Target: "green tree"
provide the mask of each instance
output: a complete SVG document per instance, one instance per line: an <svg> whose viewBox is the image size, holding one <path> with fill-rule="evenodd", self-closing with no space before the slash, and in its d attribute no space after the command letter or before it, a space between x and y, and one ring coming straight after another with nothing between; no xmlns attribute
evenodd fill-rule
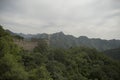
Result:
<svg viewBox="0 0 120 80"><path fill-rule="evenodd" d="M11 36L7 33L6 32L4 29L3 30L1 26L0 29L1 32L0 37L0 70L1 68L0 73L0 80L27 80L28 76L27 78L27 72L25 72L24 68L22 64L21 62L20 64L21 58L20 54L19 56L20 50L20 48L19 48L14 44Z"/></svg>
<svg viewBox="0 0 120 80"><path fill-rule="evenodd" d="M31 78L28 80L53 80L50 75L50 73L49 73L44 65L41 66L30 71L30 75L31 74L29 78Z"/></svg>
<svg viewBox="0 0 120 80"><path fill-rule="evenodd" d="M38 46L34 49L34 53L35 52L45 53L48 52L48 48L49 50L48 46L47 41L42 39L38 42Z"/></svg>

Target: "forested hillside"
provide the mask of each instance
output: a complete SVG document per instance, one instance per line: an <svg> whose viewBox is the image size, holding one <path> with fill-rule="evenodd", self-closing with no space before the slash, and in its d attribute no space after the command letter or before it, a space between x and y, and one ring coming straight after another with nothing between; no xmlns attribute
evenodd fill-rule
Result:
<svg viewBox="0 0 120 80"><path fill-rule="evenodd" d="M114 59L119 60L120 60L120 48L115 48L117 49L112 49L104 51L104 53L108 56L109 56Z"/></svg>
<svg viewBox="0 0 120 80"><path fill-rule="evenodd" d="M13 36L12 36L9 34L0 26L0 80L119 80L120 78L120 66L119 62L117 62L110 58L105 56L103 53L97 51L97 50L85 47L77 47L65 49L56 48L52 48L47 45L45 41L41 42L38 43L38 44L32 52L25 51L25 50L17 46L13 41Z"/></svg>

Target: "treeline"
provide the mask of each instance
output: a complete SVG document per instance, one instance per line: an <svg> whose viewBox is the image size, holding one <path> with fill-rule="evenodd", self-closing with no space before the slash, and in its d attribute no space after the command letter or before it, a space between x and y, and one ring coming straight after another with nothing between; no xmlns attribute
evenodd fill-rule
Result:
<svg viewBox="0 0 120 80"><path fill-rule="evenodd" d="M119 80L120 78L120 63L113 60L108 57L104 56L105 55L99 52L94 49L79 47L67 49L54 49L49 47L44 41L40 42L33 52L29 52L24 50L13 43L13 39L0 25L0 80Z"/></svg>

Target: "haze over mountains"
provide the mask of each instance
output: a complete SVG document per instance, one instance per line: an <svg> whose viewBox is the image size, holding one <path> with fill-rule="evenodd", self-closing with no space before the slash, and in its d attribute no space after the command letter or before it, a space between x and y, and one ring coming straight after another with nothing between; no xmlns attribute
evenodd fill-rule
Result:
<svg viewBox="0 0 120 80"><path fill-rule="evenodd" d="M0 80L120 80L120 0L0 0Z"/></svg>
<svg viewBox="0 0 120 80"><path fill-rule="evenodd" d="M74 47L67 49L56 48L48 47L48 46L45 41L41 42L40 40L37 46L31 52L26 50L19 45L17 45L14 41L15 39L19 41L26 41L28 40L23 40L23 37L16 35L11 35L2 28L2 26L0 26L0 69L0 80L119 80L120 78L120 65L119 61L115 60L112 59L100 52L95 49L93 49L85 47ZM68 36L61 33L52 34L52 37L56 37L54 38L61 36ZM30 42L29 40L28 42L24 42L26 43Z"/></svg>
<svg viewBox="0 0 120 80"><path fill-rule="evenodd" d="M33 34L35 35L31 34L16 33L14 33L10 31L10 32L12 35L15 34L19 35L25 38L26 39L36 38L37 39L47 39L50 44L49 45L53 47L62 48L68 48L73 47L84 46L92 48L96 48L97 50L102 51L112 49L119 48L120 46L120 40L114 40L116 39L110 40L105 40L98 38L89 38L85 36L75 37L71 35L67 35L62 32L60 32L52 34L42 33L44 34Z"/></svg>

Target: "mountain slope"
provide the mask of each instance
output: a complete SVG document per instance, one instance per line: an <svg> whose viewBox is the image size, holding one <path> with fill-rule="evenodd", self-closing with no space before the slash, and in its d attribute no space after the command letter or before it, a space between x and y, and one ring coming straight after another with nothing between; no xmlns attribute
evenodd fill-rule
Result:
<svg viewBox="0 0 120 80"><path fill-rule="evenodd" d="M78 46L86 46L91 48L95 48L100 51L102 51L116 48L120 47L120 40L114 40L116 39L110 40L105 40L93 38L89 38L85 36L81 36L77 38L71 35L66 35L62 32L57 32L59 33L49 34L45 34L47 33L33 35L31 34L25 34L19 33L21 34L15 33L15 34L19 35L25 38L25 39L29 39L33 38L42 39L40 38L44 39L48 39L49 43L49 45L53 47L64 48L68 48Z"/></svg>
<svg viewBox="0 0 120 80"><path fill-rule="evenodd" d="M13 36L9 35L0 25L0 80L119 80L120 78L120 66L119 62L113 60L103 54L95 49L88 48L82 47L76 47L67 49L63 49L57 48L59 49L50 48L45 44L39 44L35 49L33 52L28 52L24 50L21 49L21 48L14 44L13 40Z"/></svg>
<svg viewBox="0 0 120 80"><path fill-rule="evenodd" d="M115 60L120 60L120 48L115 48L117 49L112 49L104 51L104 52L106 55L111 57L112 58L117 59Z"/></svg>

